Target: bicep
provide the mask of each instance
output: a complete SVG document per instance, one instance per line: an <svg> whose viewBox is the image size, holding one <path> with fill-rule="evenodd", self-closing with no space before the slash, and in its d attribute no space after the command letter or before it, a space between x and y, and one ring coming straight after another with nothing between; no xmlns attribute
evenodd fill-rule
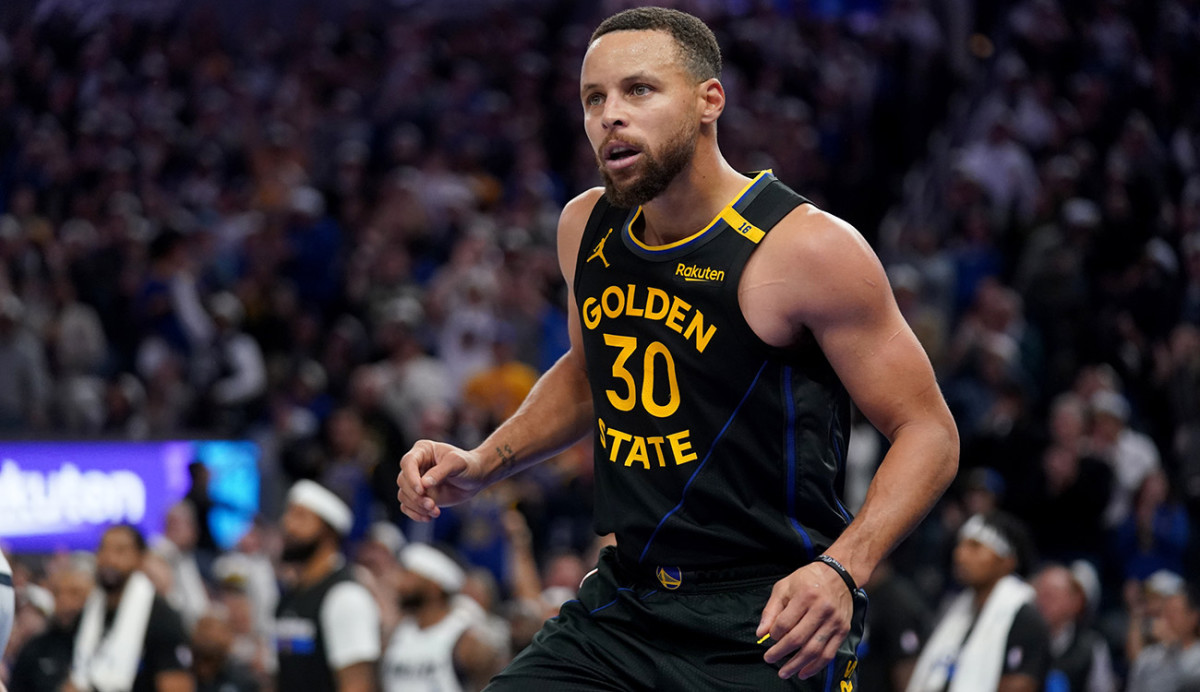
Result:
<svg viewBox="0 0 1200 692"><path fill-rule="evenodd" d="M848 228L825 229L829 242L823 247L810 253L813 257L805 264L815 266L797 299L799 319L802 325L811 331L856 405L876 427L890 439L903 424L929 417L949 420L949 412L940 393L932 367L924 350L897 307L883 268L876 256L859 234Z"/></svg>
<svg viewBox="0 0 1200 692"><path fill-rule="evenodd" d="M1040 688L1039 681L1032 676L1022 673L1011 673L1002 676L997 686L997 692L1037 692Z"/></svg>
<svg viewBox="0 0 1200 692"><path fill-rule="evenodd" d="M157 692L193 692L195 688L194 680L190 672L179 670L158 673L155 677L155 685Z"/></svg>
<svg viewBox="0 0 1200 692"><path fill-rule="evenodd" d="M582 330L574 290L575 271L581 244L588 220L601 193L600 189L592 189L576 197L565 206L560 216L557 234L557 251L559 267L567 288L567 304L568 330L571 348L566 357L572 358L582 370L583 366Z"/></svg>
<svg viewBox="0 0 1200 692"><path fill-rule="evenodd" d="M336 673L338 692L370 692L375 689L375 669L373 664L369 662L361 662L339 669Z"/></svg>

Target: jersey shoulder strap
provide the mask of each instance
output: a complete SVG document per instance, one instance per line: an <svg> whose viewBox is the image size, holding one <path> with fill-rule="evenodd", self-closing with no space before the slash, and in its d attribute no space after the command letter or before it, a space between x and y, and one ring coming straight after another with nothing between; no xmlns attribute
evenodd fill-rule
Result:
<svg viewBox="0 0 1200 692"><path fill-rule="evenodd" d="M799 194L777 179L772 179L768 185L742 210L741 215L756 228L761 229L763 233L768 232L797 207L803 204L811 204L811 201ZM759 235L757 243L762 239Z"/></svg>

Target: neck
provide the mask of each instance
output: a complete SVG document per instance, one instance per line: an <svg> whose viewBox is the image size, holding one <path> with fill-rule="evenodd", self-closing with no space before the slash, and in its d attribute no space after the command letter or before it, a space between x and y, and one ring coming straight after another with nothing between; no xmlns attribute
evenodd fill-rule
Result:
<svg viewBox="0 0 1200 692"><path fill-rule="evenodd" d="M300 583L305 586L315 584L334 572L337 567L337 562L336 558L338 554L337 548L326 541L320 545L312 557L304 565L300 572Z"/></svg>
<svg viewBox="0 0 1200 692"><path fill-rule="evenodd" d="M974 606L977 611L981 610L986 603L998 582L1002 577L1001 576L975 588L974 591Z"/></svg>
<svg viewBox="0 0 1200 692"><path fill-rule="evenodd" d="M198 681L207 683L213 681L221 671L222 665L215 663L197 661L194 665L193 670L194 674Z"/></svg>
<svg viewBox="0 0 1200 692"><path fill-rule="evenodd" d="M423 605L413 612L413 616L420 628L424 629L436 624L444 619L448 614L450 610L448 602L444 600L433 600Z"/></svg>
<svg viewBox="0 0 1200 692"><path fill-rule="evenodd" d="M113 611L118 607L121 601L124 591L128 584L128 578L120 589L105 592L106 610Z"/></svg>
<svg viewBox="0 0 1200 692"><path fill-rule="evenodd" d="M717 149L714 142L708 142L702 135L691 163L682 171L663 193L642 206L643 240L650 245L664 245L686 238L706 226L734 196L746 186L748 179L730 166Z"/></svg>

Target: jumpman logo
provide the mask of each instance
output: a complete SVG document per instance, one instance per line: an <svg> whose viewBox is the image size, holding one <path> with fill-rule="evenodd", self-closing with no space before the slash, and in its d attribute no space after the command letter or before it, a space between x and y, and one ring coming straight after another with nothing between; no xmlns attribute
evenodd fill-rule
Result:
<svg viewBox="0 0 1200 692"><path fill-rule="evenodd" d="M604 245L614 229L610 228L604 237L599 241L586 261L585 264L598 257L600 258L606 268L610 266L607 260L604 256Z"/></svg>

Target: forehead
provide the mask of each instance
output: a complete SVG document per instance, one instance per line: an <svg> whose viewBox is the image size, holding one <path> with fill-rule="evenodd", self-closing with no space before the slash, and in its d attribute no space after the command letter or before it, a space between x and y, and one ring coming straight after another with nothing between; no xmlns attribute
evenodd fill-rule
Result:
<svg viewBox="0 0 1200 692"><path fill-rule="evenodd" d="M581 73L581 84L605 78L618 78L636 72L650 72L654 73L682 71L679 46L669 32L658 30L643 30L639 31L616 31L603 35L591 43L584 57Z"/></svg>
<svg viewBox="0 0 1200 692"><path fill-rule="evenodd" d="M101 542L101 548L115 549L132 548L136 547L133 537L128 530L119 528L108 530L102 537Z"/></svg>
<svg viewBox="0 0 1200 692"><path fill-rule="evenodd" d="M292 503L287 506L287 513L290 514L292 519L303 522L310 523L321 522L321 517L307 507L296 503Z"/></svg>

